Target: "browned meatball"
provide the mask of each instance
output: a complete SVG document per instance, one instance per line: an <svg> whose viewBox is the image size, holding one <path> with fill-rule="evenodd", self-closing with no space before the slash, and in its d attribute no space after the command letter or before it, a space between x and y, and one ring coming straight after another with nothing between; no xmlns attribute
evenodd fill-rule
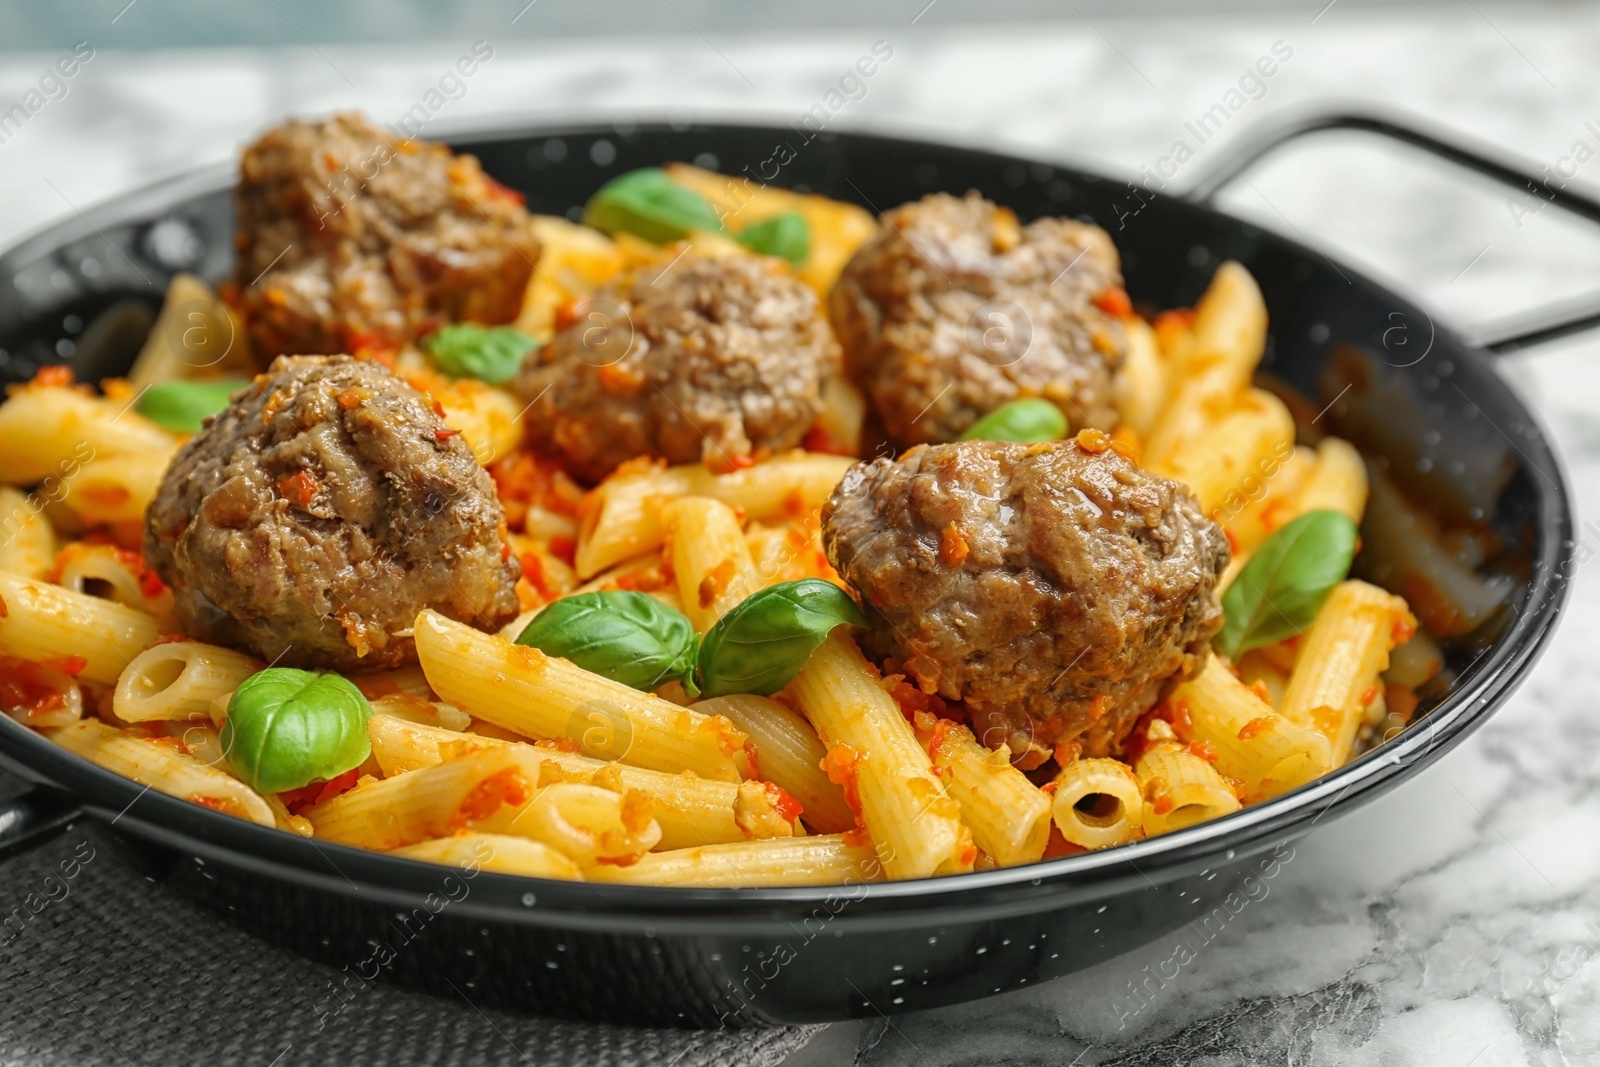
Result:
<svg viewBox="0 0 1600 1067"><path fill-rule="evenodd" d="M890 438L901 446L955 440L980 417L1020 397L1044 397L1059 406L1073 427L1114 427L1113 375L1123 360L1125 341L1120 321L1096 307L1095 298L1121 287L1118 254L1106 232L1095 226L1061 218L1041 218L1022 228L1012 213L971 192L963 199L937 193L887 212L881 231L850 260L830 296L830 310L849 373L867 395Z"/></svg>
<svg viewBox="0 0 1600 1067"><path fill-rule="evenodd" d="M473 156L454 156L442 145L398 139L356 114L342 114L321 122L292 120L271 130L243 152L236 195L236 279L249 335L258 355L350 352L366 344L396 345L416 338L443 319L501 324L516 317L539 250L519 195L488 179Z"/></svg>
<svg viewBox="0 0 1600 1067"><path fill-rule="evenodd" d="M1088 755L1115 754L1135 722L1171 685L1195 672L1223 617L1213 590L1230 557L1227 540L1185 487L1140 469L1106 445L1105 435L1091 429L1078 439L1037 445L978 441L916 447L897 460L882 459L851 468L823 510L822 539L832 565L862 596L869 622L868 644L877 654L894 656L923 690L968 703L976 731L992 748L1007 742L1019 767L1037 766L1057 743L1078 740Z"/></svg>
<svg viewBox="0 0 1600 1067"><path fill-rule="evenodd" d="M729 470L753 454L795 447L821 412L821 381L838 368L838 348L814 294L776 259L741 255L709 257L689 252L641 269L609 284L580 312L577 321L526 360L516 387L530 407L525 421L533 447L560 460L576 477L595 482L629 459L641 455Z"/></svg>
<svg viewBox="0 0 1600 1067"><path fill-rule="evenodd" d="M504 515L490 479L461 438L445 427L421 394L374 362L349 357L281 357L180 449L145 517L144 556L175 592L177 614L186 631L205 640L242 647L281 665L351 670L393 667L416 660L410 629L419 611L427 607L485 630L500 626L516 614L518 565L503 546Z"/></svg>

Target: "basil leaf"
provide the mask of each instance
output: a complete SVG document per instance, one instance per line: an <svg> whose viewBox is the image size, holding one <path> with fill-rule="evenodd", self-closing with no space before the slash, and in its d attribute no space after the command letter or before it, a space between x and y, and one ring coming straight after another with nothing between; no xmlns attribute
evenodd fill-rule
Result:
<svg viewBox="0 0 1600 1067"><path fill-rule="evenodd" d="M1306 513L1282 527L1256 551L1221 598L1226 621L1213 644L1218 652L1235 659L1244 652L1291 637L1311 624L1329 592L1348 575L1358 541L1357 525L1341 512L1325 509Z"/></svg>
<svg viewBox="0 0 1600 1067"><path fill-rule="evenodd" d="M517 374L527 353L539 344L535 338L510 327L489 328L469 323L444 326L423 340L422 345L443 372L454 377L471 377L494 385L510 380Z"/></svg>
<svg viewBox="0 0 1600 1067"><path fill-rule="evenodd" d="M203 419L226 408L235 393L251 384L246 380L228 379L211 381L169 381L153 385L142 394L136 404L136 410L150 420L170 430L187 434L201 430Z"/></svg>
<svg viewBox="0 0 1600 1067"><path fill-rule="evenodd" d="M366 725L372 713L369 703L353 683L339 675L284 668L268 668L249 677L234 692L219 736L229 765L240 778L260 793L276 793L299 788L319 779L331 779L361 764L371 752Z"/></svg>
<svg viewBox="0 0 1600 1067"><path fill-rule="evenodd" d="M836 585L813 577L771 586L752 594L724 615L703 638L697 667L701 692L708 697L735 694L771 695L788 685L832 629L841 624L864 625L863 615L853 599Z"/></svg>
<svg viewBox="0 0 1600 1067"><path fill-rule="evenodd" d="M642 691L651 691L673 680L685 680L689 686L699 640L688 617L648 595L630 591L604 591L560 598L538 613L517 638L517 642L566 659L585 669Z"/></svg>
<svg viewBox="0 0 1600 1067"><path fill-rule="evenodd" d="M785 258L797 266L803 263L809 254L810 238L809 225L805 217L796 212L787 212L745 228L736 238L739 242L757 253Z"/></svg>
<svg viewBox="0 0 1600 1067"><path fill-rule="evenodd" d="M692 231L722 231L721 221L707 201L694 192L671 181L665 172L657 168L646 168L624 174L602 186L586 205L584 222L609 234L628 232L658 244L664 244L685 237Z"/></svg>
<svg viewBox="0 0 1600 1067"><path fill-rule="evenodd" d="M1038 398L1025 398L1008 403L981 418L960 436L960 440L985 440L1023 442L1030 443L1061 439L1067 435L1068 424L1064 415L1052 402Z"/></svg>

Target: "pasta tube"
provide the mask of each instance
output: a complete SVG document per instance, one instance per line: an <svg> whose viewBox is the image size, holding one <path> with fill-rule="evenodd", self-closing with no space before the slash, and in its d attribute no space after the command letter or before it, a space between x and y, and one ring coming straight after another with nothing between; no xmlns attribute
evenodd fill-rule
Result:
<svg viewBox="0 0 1600 1067"><path fill-rule="evenodd" d="M70 672L80 679L109 685L115 683L128 664L159 635L160 626L152 616L106 600L14 575L0 572L0 654L46 664L69 661L79 668Z"/></svg>
<svg viewBox="0 0 1600 1067"><path fill-rule="evenodd" d="M970 833L960 820L960 810L934 775L932 763L891 696L880 686L878 676L845 631L837 629L818 647L791 686L800 707L829 749L839 746L853 776L862 819L891 878L919 877L970 870L977 852Z"/></svg>
<svg viewBox="0 0 1600 1067"><path fill-rule="evenodd" d="M1182 447L1201 441L1208 425L1222 416L1248 384L1264 349L1267 321L1265 304L1255 280L1243 266L1230 260L1221 266L1196 307L1191 345L1177 369L1178 383L1162 419L1158 421L1145 450L1145 461L1153 467L1174 460Z"/></svg>
<svg viewBox="0 0 1600 1067"><path fill-rule="evenodd" d="M122 721L178 720L209 716L215 700L228 697L244 681L263 667L260 662L234 651L194 641L179 641L157 644L136 655L118 677L113 693L113 711Z"/></svg>
<svg viewBox="0 0 1600 1067"><path fill-rule="evenodd" d="M991 750L980 744L966 726L922 712L917 715L915 726L917 737L927 749L934 771L957 806L976 844L997 866L1006 867L1040 860L1048 842L1051 817L1051 800L1010 763L1008 750Z"/></svg>
<svg viewBox="0 0 1600 1067"><path fill-rule="evenodd" d="M139 738L94 719L87 719L63 728L46 732L52 741L100 766L158 791L267 826L275 826L276 819L266 800L237 779L181 751L174 738Z"/></svg>
<svg viewBox="0 0 1600 1067"><path fill-rule="evenodd" d="M854 460L848 457L795 451L742 470L717 475L702 465L625 469L603 481L586 500L574 565L580 577L588 579L610 566L662 545L665 535L660 503L686 496L710 496L743 511L748 519L761 520L802 515L825 501Z"/></svg>
<svg viewBox="0 0 1600 1067"><path fill-rule="evenodd" d="M544 787L521 809L505 806L477 824L482 830L520 835L544 843L584 867L600 864L630 864L654 847L662 837L661 828L653 817L650 798L644 793L631 791L621 794L592 785L564 782Z"/></svg>
<svg viewBox="0 0 1600 1067"><path fill-rule="evenodd" d="M600 866L585 872L592 881L689 887L746 887L850 884L882 880L885 868L870 845L849 843L851 835L840 834L743 842L652 852L630 866Z"/></svg>
<svg viewBox="0 0 1600 1067"><path fill-rule="evenodd" d="M165 449L122 455L108 455L84 464L75 478L64 480L65 494L63 502L89 524L141 522L155 495L176 447L169 443Z"/></svg>
<svg viewBox="0 0 1600 1067"><path fill-rule="evenodd" d="M710 497L686 497L663 506L662 519L670 537L672 562L684 614L689 618L697 633L704 634L725 613L761 587L741 523L731 507Z"/></svg>
<svg viewBox="0 0 1600 1067"><path fill-rule="evenodd" d="M1186 443L1182 449L1160 460L1147 459L1149 469L1189 485L1208 515L1240 491L1259 468L1292 447L1295 433L1292 415L1280 399L1262 390L1253 389L1241 396L1231 410L1206 428L1200 436Z"/></svg>
<svg viewBox="0 0 1600 1067"><path fill-rule="evenodd" d="M1325 601L1305 639L1288 684L1281 711L1286 718L1322 733L1330 742L1333 766L1340 766L1349 759L1368 705L1382 692L1380 673L1389 667L1389 650L1411 638L1417 624L1403 599L1365 582L1350 580L1337 585Z"/></svg>
<svg viewBox="0 0 1600 1067"><path fill-rule="evenodd" d="M52 568L56 553L56 541L53 528L43 513L43 504L11 486L0 486L0 570L35 579L42 579Z"/></svg>
<svg viewBox="0 0 1600 1067"><path fill-rule="evenodd" d="M1051 796L1051 812L1055 825L1065 840L1088 849L1106 848L1136 839L1142 832L1144 802L1139 781L1127 765L1118 760L1102 758L1072 760L1058 772Z"/></svg>
<svg viewBox="0 0 1600 1067"><path fill-rule="evenodd" d="M477 630L426 610L415 620L414 637L421 665L433 690L447 703L504 728L534 738L572 738L588 753L665 771L688 770L707 778L737 782L744 759L745 734L722 717L702 715L584 670L567 661Z"/></svg>
<svg viewBox="0 0 1600 1067"><path fill-rule="evenodd" d="M694 706L701 713L722 715L747 734L757 752L757 775L779 785L802 804L804 821L821 834L847 831L855 825L855 818L845 800L843 790L829 779L821 767L827 750L804 717L775 700L753 694L712 698Z"/></svg>
<svg viewBox="0 0 1600 1067"><path fill-rule="evenodd" d="M0 406L0 456L7 458L0 479L20 486L57 479L63 484L70 483L87 463L102 457L171 453L175 437L126 406L67 387L31 384L16 391Z"/></svg>
<svg viewBox="0 0 1600 1067"><path fill-rule="evenodd" d="M1171 699L1187 708L1194 739L1205 743L1215 755L1217 770L1242 783L1245 799L1254 802L1294 789L1328 772L1334 766L1332 749L1326 736L1277 712L1239 679L1214 655L1208 655L1204 668L1197 677L1179 687Z"/></svg>
<svg viewBox="0 0 1600 1067"><path fill-rule="evenodd" d="M1135 765L1134 771L1140 782L1145 800L1142 823L1146 836L1154 836L1225 815L1240 809L1240 800L1212 764L1175 740L1157 740L1144 752Z"/></svg>

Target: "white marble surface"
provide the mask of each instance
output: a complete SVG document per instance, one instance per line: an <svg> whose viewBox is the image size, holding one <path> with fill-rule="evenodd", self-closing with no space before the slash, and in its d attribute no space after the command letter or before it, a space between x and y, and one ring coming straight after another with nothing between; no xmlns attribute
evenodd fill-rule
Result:
<svg viewBox="0 0 1600 1067"><path fill-rule="evenodd" d="M1230 929L1150 1007L1119 1028L1113 992L1171 947L1161 945L1038 989L943 1012L826 1029L790 1061L797 1064L1334 1064L1481 1066L1600 1063L1600 722L1592 712L1600 666L1591 652L1600 620L1600 564L1581 567L1562 629L1530 681L1480 734L1408 786L1305 840L1264 901ZM674 39L504 44L428 132L500 116L799 116L874 39L892 42L896 55L837 124L1020 147L1035 154L1129 172L1154 160L1276 40L1294 48L1262 100L1250 102L1174 181L1186 182L1248 125L1282 108L1341 99L1405 109L1539 161L1553 162L1600 117L1600 18L1592 6L1529 9L1484 5L1378 10L1314 3L1264 14L1176 22L1069 18L1056 25L922 29L906 20L877 29L740 37L687 33ZM229 155L248 134L282 114L360 105L386 120L406 109L471 41L262 53L217 51L117 54L114 25L84 26L97 51L63 100L49 104L0 151L0 243L119 191ZM1600 244L1592 227L1564 225L1547 211L1518 229L1502 191L1433 178L1434 168L1348 140L1328 141L1274 159L1224 201L1268 226L1287 228L1416 294L1444 320L1465 326L1491 321L1542 299L1600 291ZM1543 415L1565 457L1582 520L1600 495L1600 341L1579 341L1517 357L1505 369ZM0 108L21 97L55 54L0 56ZM1578 174L1600 187L1600 160ZM477 36L494 43L501 27L487 23ZM1600 554L1600 527L1584 536Z"/></svg>

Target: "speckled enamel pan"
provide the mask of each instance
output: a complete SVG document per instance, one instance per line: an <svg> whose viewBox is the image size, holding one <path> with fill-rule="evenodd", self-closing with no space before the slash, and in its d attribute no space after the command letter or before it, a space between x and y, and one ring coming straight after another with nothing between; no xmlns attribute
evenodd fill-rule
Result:
<svg viewBox="0 0 1600 1067"><path fill-rule="evenodd" d="M485 1004L580 1017L711 1027L829 1020L912 1011L990 995L1085 968L1187 924L1205 939L1246 877L1272 878L1300 836L1411 778L1483 723L1521 681L1552 631L1568 588L1573 518L1561 470L1538 423L1491 367L1492 353L1582 327L1597 318L1587 311L1547 319L1492 343L1469 343L1410 302L1313 250L1208 207L1212 194L1256 158L1294 135L1352 127L1400 139L1521 189L1535 172L1382 119L1321 115L1271 129L1178 198L1075 169L960 147L858 134L811 135L790 127L628 125L498 130L456 139L537 212L572 215L607 177L641 166L686 159L883 210L935 190L977 190L1028 218L1051 213L1089 218L1108 229L1121 250L1129 293L1144 310L1192 305L1221 260L1241 260L1261 283L1272 323L1262 374L1284 389L1441 512L1477 512L1508 547L1483 565L1485 574L1507 576L1514 590L1498 615L1447 647L1448 677L1424 692L1423 713L1406 732L1309 786L1218 820L1132 845L1022 867L936 879L838 888L704 890L565 883L480 873L470 880L442 868L273 831L172 798L96 767L0 716L0 761L38 786L0 809L0 856L26 848L78 819L100 824L150 873L262 936L345 969L348 985L377 976ZM191 270L217 282L231 271L231 167L178 178L68 219L0 256L0 350L12 381L67 353L81 380L126 371L176 270ZM1597 221L1600 205L1540 186L1540 196ZM1383 560L1367 560L1364 573L1381 575Z"/></svg>

